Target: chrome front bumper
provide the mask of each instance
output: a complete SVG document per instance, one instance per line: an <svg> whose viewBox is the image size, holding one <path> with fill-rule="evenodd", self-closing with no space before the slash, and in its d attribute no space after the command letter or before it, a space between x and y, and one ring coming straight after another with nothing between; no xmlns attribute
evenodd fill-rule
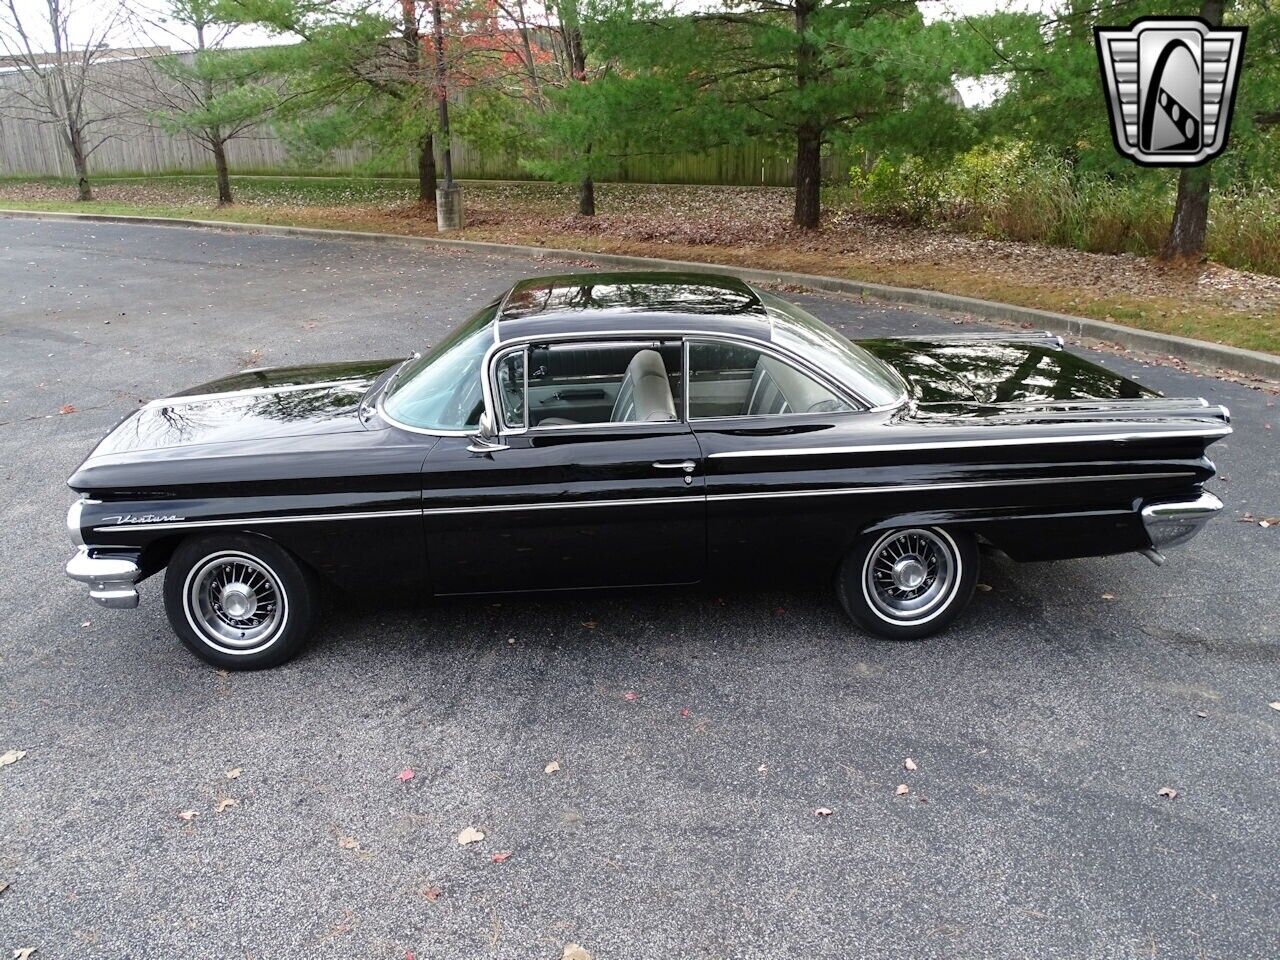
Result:
<svg viewBox="0 0 1280 960"><path fill-rule="evenodd" d="M1141 509L1142 519L1154 551L1183 543L1195 536L1207 521L1220 511L1223 505L1217 497L1206 491L1194 499L1148 504Z"/></svg>
<svg viewBox="0 0 1280 960"><path fill-rule="evenodd" d="M125 557L111 556L95 557L90 555L89 548L81 545L66 566L66 574L73 579L88 584L90 598L105 607L117 609L130 609L139 606L139 597L135 585L141 574L141 570L137 563Z"/></svg>

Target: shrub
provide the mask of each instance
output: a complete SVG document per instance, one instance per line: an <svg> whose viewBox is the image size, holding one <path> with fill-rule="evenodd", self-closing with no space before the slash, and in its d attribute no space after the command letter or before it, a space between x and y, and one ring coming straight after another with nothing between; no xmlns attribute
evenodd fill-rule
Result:
<svg viewBox="0 0 1280 960"><path fill-rule="evenodd" d="M870 169L865 171L856 166L851 172L851 184L855 200L866 212L876 217L918 224L932 220L938 206L940 194L940 179L919 157L908 157L896 165L885 158L879 158Z"/></svg>
<svg viewBox="0 0 1280 960"><path fill-rule="evenodd" d="M868 171L857 167L850 173L854 202L870 216L917 224L933 223L984 236L1068 247L1100 253L1158 254L1166 238L1174 207L1176 174L1118 179L1104 174L1078 171L1066 160L1024 142L996 140L974 148L938 168L915 156L896 163L881 157ZM1232 191L1214 190L1206 251L1215 261L1243 269L1280 274L1280 190L1264 185Z"/></svg>

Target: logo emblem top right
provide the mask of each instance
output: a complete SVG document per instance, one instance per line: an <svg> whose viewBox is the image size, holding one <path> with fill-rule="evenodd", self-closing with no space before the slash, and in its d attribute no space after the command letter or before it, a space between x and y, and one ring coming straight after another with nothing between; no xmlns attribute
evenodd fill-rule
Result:
<svg viewBox="0 0 1280 960"><path fill-rule="evenodd" d="M1225 150L1246 33L1246 27L1213 27L1198 18L1147 17L1136 20L1127 28L1095 28L1095 39L1104 88L1107 94L1113 140L1118 151L1144 166L1169 167L1194 166L1211 160Z"/></svg>

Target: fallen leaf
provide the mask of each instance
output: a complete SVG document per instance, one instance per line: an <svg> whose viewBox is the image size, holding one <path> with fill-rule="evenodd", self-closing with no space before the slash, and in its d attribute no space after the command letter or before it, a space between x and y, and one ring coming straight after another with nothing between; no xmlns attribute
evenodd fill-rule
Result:
<svg viewBox="0 0 1280 960"><path fill-rule="evenodd" d="M687 708L682 708L680 711L680 716L683 718L687 718L691 716L691 711Z"/></svg>
<svg viewBox="0 0 1280 960"><path fill-rule="evenodd" d="M220 800L216 806L215 811L217 813L221 813L234 806L239 805L239 800L230 797Z"/></svg>
<svg viewBox="0 0 1280 960"><path fill-rule="evenodd" d="M984 583L976 583L976 589L981 592L991 592L993 588L989 585Z"/></svg>
<svg viewBox="0 0 1280 960"><path fill-rule="evenodd" d="M225 772L225 778L229 780L233 780L237 779L241 776L242 770L241 768L234 768Z"/></svg>
<svg viewBox="0 0 1280 960"><path fill-rule="evenodd" d="M910 792L909 786L905 784L899 784L895 791L895 795L899 796L906 795Z"/></svg>
<svg viewBox="0 0 1280 960"><path fill-rule="evenodd" d="M17 762L27 755L27 751L12 749L0 755L0 767L7 766Z"/></svg>
<svg viewBox="0 0 1280 960"><path fill-rule="evenodd" d="M512 855L512 851L502 851L504 852L495 853L491 858L491 863L500 864L509 859Z"/></svg>
<svg viewBox="0 0 1280 960"><path fill-rule="evenodd" d="M593 960L591 954L586 950L575 943L565 944L562 960Z"/></svg>
<svg viewBox="0 0 1280 960"><path fill-rule="evenodd" d="M624 693L624 698L626 701L633 702L638 699L638 695L633 691L628 691Z"/></svg>
<svg viewBox="0 0 1280 960"><path fill-rule="evenodd" d="M549 775L560 771L561 767L558 761L554 760L546 764L544 768L544 773Z"/></svg>
<svg viewBox="0 0 1280 960"><path fill-rule="evenodd" d="M434 903L439 899L442 894L440 888L433 886L427 886L422 889L421 893L424 898L430 902Z"/></svg>
<svg viewBox="0 0 1280 960"><path fill-rule="evenodd" d="M65 404L59 408L58 413L62 415L74 414L77 410L75 406L71 404Z"/></svg>
<svg viewBox="0 0 1280 960"><path fill-rule="evenodd" d="M397 776L397 778L402 784L414 778L414 771L410 768L405 768Z"/></svg>
<svg viewBox="0 0 1280 960"><path fill-rule="evenodd" d="M357 850L361 847L357 839L351 836L341 836L338 841L338 844L340 848L348 850Z"/></svg>
<svg viewBox="0 0 1280 960"><path fill-rule="evenodd" d="M904 761L904 768L908 771L917 771L917 765L911 757L907 757Z"/></svg>
<svg viewBox="0 0 1280 960"><path fill-rule="evenodd" d="M190 822L200 815L198 811L188 809L182 811L177 814L177 817L185 822Z"/></svg>
<svg viewBox="0 0 1280 960"><path fill-rule="evenodd" d="M467 827L460 832L457 838L458 845L466 845L482 841L485 837L484 833L472 827Z"/></svg>
<svg viewBox="0 0 1280 960"><path fill-rule="evenodd" d="M1158 796L1172 800L1178 796L1178 791L1168 786L1158 789Z"/></svg>
<svg viewBox="0 0 1280 960"><path fill-rule="evenodd" d="M832 809L821 807L814 810L815 817L830 817L833 813Z"/></svg>

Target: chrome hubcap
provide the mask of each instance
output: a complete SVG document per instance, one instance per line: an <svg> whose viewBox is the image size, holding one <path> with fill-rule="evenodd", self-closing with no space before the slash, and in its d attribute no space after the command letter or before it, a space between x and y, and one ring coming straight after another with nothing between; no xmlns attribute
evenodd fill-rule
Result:
<svg viewBox="0 0 1280 960"><path fill-rule="evenodd" d="M910 591L920 587L928 575L927 569L921 561L913 556L894 563L892 570L892 576L895 586L902 591Z"/></svg>
<svg viewBox="0 0 1280 960"><path fill-rule="evenodd" d="M958 583L959 559L951 539L940 531L918 528L890 532L881 537L869 553L864 568L864 594L876 612L887 620L907 623L925 621L942 610L954 595Z"/></svg>
<svg viewBox="0 0 1280 960"><path fill-rule="evenodd" d="M265 647L274 641L283 625L286 605L277 576L267 565L252 556L236 552L224 552L208 557L193 569L187 580L186 597L189 622L205 641L218 648L244 654Z"/></svg>

